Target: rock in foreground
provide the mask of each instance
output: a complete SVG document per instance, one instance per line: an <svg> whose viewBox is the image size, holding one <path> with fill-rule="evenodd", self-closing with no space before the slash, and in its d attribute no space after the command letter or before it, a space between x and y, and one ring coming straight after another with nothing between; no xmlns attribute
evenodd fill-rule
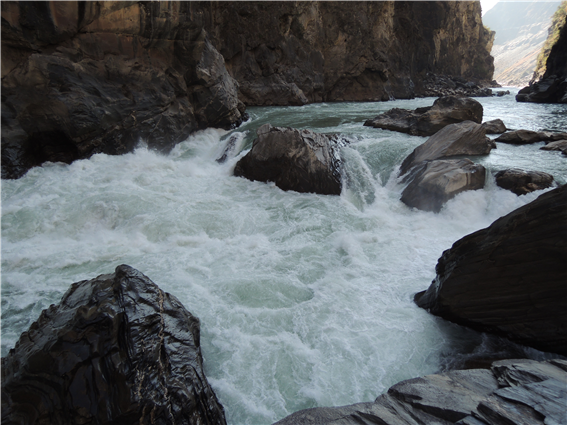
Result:
<svg viewBox="0 0 567 425"><path fill-rule="evenodd" d="M454 322L480 330L505 336L513 341L542 350L567 356L567 184L542 195L534 201L495 221L491 226L464 237L443 253L436 267L437 276L428 290L416 294L415 302L433 314Z"/></svg>
<svg viewBox="0 0 567 425"><path fill-rule="evenodd" d="M473 99L465 97L449 96L445 96L437 99L431 107L418 108L413 111L403 109L395 108L370 120L367 120L364 125L367 126L422 136L431 136L448 125L469 120L478 123L482 123L483 107L479 102Z"/></svg>
<svg viewBox="0 0 567 425"><path fill-rule="evenodd" d="M529 360L505 360L494 362L490 370L480 369L454 371L407 380L395 385L373 402L361 403L340 407L320 407L297 412L279 421L274 425L386 425L419 425L428 424L495 425L524 424L536 425L567 423L564 402L567 392L567 360L555 360L540 362Z"/></svg>
<svg viewBox="0 0 567 425"><path fill-rule="evenodd" d="M122 265L117 267L114 274L102 275L92 280L74 283L58 305L45 310L28 331L23 333L15 347L2 361L2 423L35 424L96 424L110 423L131 424L225 424L224 412L203 372L200 348L199 321L186 310L176 298L160 290L150 279L129 266Z"/></svg>
<svg viewBox="0 0 567 425"><path fill-rule="evenodd" d="M241 176L255 181L274 182L280 189L308 193L331 194L340 195L341 189L339 142L335 138L305 130L301 130L290 128L273 127L269 124L265 124L257 130L258 137L254 140L252 149L237 163L234 172L234 176Z"/></svg>
<svg viewBox="0 0 567 425"><path fill-rule="evenodd" d="M463 191L482 189L485 184L485 178L486 170L481 164L474 164L470 159L460 159L458 160L439 160L423 162L423 167L419 172L415 173L411 182L402 193L401 201L407 205L421 210L439 212L445 202L451 199Z"/></svg>

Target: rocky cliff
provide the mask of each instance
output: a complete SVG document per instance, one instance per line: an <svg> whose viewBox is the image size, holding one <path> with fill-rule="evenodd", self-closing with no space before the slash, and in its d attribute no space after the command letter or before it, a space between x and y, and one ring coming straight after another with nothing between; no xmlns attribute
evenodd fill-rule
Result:
<svg viewBox="0 0 567 425"><path fill-rule="evenodd" d="M294 105L320 101L358 101L413 97L428 92L426 80L435 85L435 75L448 75L478 82L492 79L491 33L482 26L479 2L149 2L123 1L53 2L2 2L2 178L18 178L31 167L47 161L70 162L96 153L119 154L132 150L140 140L161 151L167 151L193 131L210 126L227 128L242 121L245 107L242 101L249 105Z"/></svg>
<svg viewBox="0 0 567 425"><path fill-rule="evenodd" d="M493 35L482 25L480 3L476 2L449 2L437 1L415 2L396 1L392 2L215 2L204 8L206 27L232 76L239 82L241 99L248 105L283 105L325 101L370 101L412 97L424 94L427 88L424 81L429 74L446 74L472 80L492 80L493 62L490 52Z"/></svg>

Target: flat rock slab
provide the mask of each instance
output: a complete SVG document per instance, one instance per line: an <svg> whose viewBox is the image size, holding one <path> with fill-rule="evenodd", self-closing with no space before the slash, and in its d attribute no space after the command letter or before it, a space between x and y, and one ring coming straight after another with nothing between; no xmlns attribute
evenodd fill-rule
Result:
<svg viewBox="0 0 567 425"><path fill-rule="evenodd" d="M447 160L424 161L421 169L413 175L412 180L402 193L401 201L407 205L421 210L439 212L445 203L463 191L482 189L485 184L486 169L481 165L475 164L469 159Z"/></svg>
<svg viewBox="0 0 567 425"><path fill-rule="evenodd" d="M554 180L553 176L547 173L538 171L526 171L518 169L510 169L501 171L495 174L496 185L504 189L509 190L519 196L538 190L542 190L551 187L553 184Z"/></svg>
<svg viewBox="0 0 567 425"><path fill-rule="evenodd" d="M224 409L218 401L203 372L200 342L199 320L188 312L176 298L162 291L148 278L138 271L126 265L117 266L114 274L102 275L92 280L74 283L59 303L42 312L39 318L20 338L16 345L2 361L2 423L35 424L61 424L65 425L105 423L135 424L225 424Z"/></svg>
<svg viewBox="0 0 567 425"><path fill-rule="evenodd" d="M340 156L340 148L343 144L337 137L320 134L307 130L301 130L290 128L273 127L269 124L265 124L257 130L257 137L254 141L252 148L235 166L234 175L241 176L253 181L274 182L280 189L308 193L331 194L340 195L342 187L340 172L341 161Z"/></svg>
<svg viewBox="0 0 567 425"><path fill-rule="evenodd" d="M480 124L482 122L483 108L479 102L473 99L465 97L449 96L445 96L437 99L431 107L419 108L413 111L403 109L395 108L370 120L367 120L363 125L368 126L422 136L431 136L448 125L469 120Z"/></svg>
<svg viewBox="0 0 567 425"><path fill-rule="evenodd" d="M453 244L451 248L443 253L436 267L437 276L428 290L416 294L415 301L419 306L440 317L478 330L501 335L526 346L567 356L567 184L542 195L532 202L495 221L492 225L466 236Z"/></svg>
<svg viewBox="0 0 567 425"><path fill-rule="evenodd" d="M493 149L493 143L486 135L486 130L484 126L472 121L464 121L466 122L448 125L431 137L424 143L417 147L409 156L405 158L400 168L400 176L406 174L414 167L424 161L429 161L439 159L444 159L456 156L475 156L488 154Z"/></svg>
<svg viewBox="0 0 567 425"><path fill-rule="evenodd" d="M361 403L339 407L325 407L308 409L294 413L273 425L358 425L362 424L391 425L455 424L466 425L495 425L524 424L537 425L565 423L565 410L563 404L566 395L567 375L565 360L554 360L543 362L520 360L508 360L500 362L495 362L490 369L461 370L406 380L395 385L373 402ZM498 376L507 370L512 368L518 377L518 383L499 382ZM514 369L517 364L522 366L518 369ZM538 380L533 379L534 374L538 376Z"/></svg>

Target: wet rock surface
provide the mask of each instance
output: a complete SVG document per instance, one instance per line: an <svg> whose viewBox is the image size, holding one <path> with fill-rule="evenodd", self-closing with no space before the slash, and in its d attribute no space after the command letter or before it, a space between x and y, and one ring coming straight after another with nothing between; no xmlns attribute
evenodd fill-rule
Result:
<svg viewBox="0 0 567 425"><path fill-rule="evenodd" d="M166 152L196 130L211 126L227 128L242 122L245 106L238 99L237 83L228 73L222 55L216 50L203 26L197 5L189 2L2 2L2 178L18 178L30 168L48 161L69 163L96 153L119 154L131 151L142 139L151 148Z"/></svg>
<svg viewBox="0 0 567 425"><path fill-rule="evenodd" d="M555 133L542 131L538 132L529 130L515 130L503 134L495 139L496 142L519 145L529 144L541 142L549 142L567 139L567 133Z"/></svg>
<svg viewBox="0 0 567 425"><path fill-rule="evenodd" d="M411 182L402 193L401 201L407 205L421 210L439 212L444 204L458 194L468 190L475 190L484 188L486 170L482 165L473 163L470 159L461 159L457 160L436 160L423 162L421 169L413 174Z"/></svg>
<svg viewBox="0 0 567 425"><path fill-rule="evenodd" d="M483 108L479 102L471 98L451 96L445 96L437 99L431 107L427 107L419 108L413 111L397 108L392 109L364 123L367 126L422 136L431 136L448 125L469 120L480 124L482 122Z"/></svg>
<svg viewBox="0 0 567 425"><path fill-rule="evenodd" d="M448 125L427 140L426 142L415 148L413 152L404 159L400 168L400 176L404 175L410 171L411 169L425 161L429 161L437 159L442 159L457 156L469 156L486 155L493 149L493 143L486 135L485 127L472 121L467 121L461 123Z"/></svg>
<svg viewBox="0 0 567 425"><path fill-rule="evenodd" d="M552 186L554 181L553 176L547 173L538 171L526 171L518 169L510 169L508 170L499 171L495 176L496 184L503 189L509 190L518 195L524 195L531 192L548 188Z"/></svg>
<svg viewBox="0 0 567 425"><path fill-rule="evenodd" d="M567 138L564 140L560 140L547 143L546 145L540 148L541 150L556 151L560 151L565 155L567 155Z"/></svg>
<svg viewBox="0 0 567 425"><path fill-rule="evenodd" d="M269 124L265 124L257 130L258 137L254 140L252 148L235 166L234 175L258 181L273 182L281 189L307 193L331 194L339 195L342 189L340 173L340 147L344 143L334 136L328 136L307 130L301 130L290 128L273 127Z"/></svg>
<svg viewBox="0 0 567 425"><path fill-rule="evenodd" d="M42 313L2 361L2 423L35 424L92 424L97 423L144 424L225 424L224 411L204 376L200 347L199 320L188 312L176 298L162 291L149 279L138 271L126 265L117 266L114 274L102 275L92 280L74 283L57 306L53 305Z"/></svg>
<svg viewBox="0 0 567 425"><path fill-rule="evenodd" d="M347 406L314 408L297 412L279 421L276 425L357 425L361 424L394 425L440 424L481 425L538 424L565 423L566 413L564 408L567 380L567 361L559 359L541 362L530 360L506 360L494 362L489 369L459 370L412 379L396 384L373 402L355 404Z"/></svg>
<svg viewBox="0 0 567 425"><path fill-rule="evenodd" d="M567 184L542 195L532 202L495 221L491 226L466 236L453 244L451 248L443 253L436 267L437 276L428 290L416 294L415 301L419 306L440 317L479 330L504 336L518 343L544 351L567 355L567 321L564 316L567 309L567 267Z"/></svg>

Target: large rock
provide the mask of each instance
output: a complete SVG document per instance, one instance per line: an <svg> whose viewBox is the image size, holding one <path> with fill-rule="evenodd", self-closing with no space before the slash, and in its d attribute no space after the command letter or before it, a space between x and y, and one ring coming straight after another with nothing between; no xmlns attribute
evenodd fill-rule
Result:
<svg viewBox="0 0 567 425"><path fill-rule="evenodd" d="M493 119L495 120L488 121L483 123L483 127L484 126L486 130L486 134L501 134L507 131L507 129L505 125L501 119Z"/></svg>
<svg viewBox="0 0 567 425"><path fill-rule="evenodd" d="M186 310L176 298L158 288L150 279L129 266L122 265L117 267L114 274L102 275L92 280L74 283L57 306L53 305L42 313L2 361L2 423L35 424L174 424L226 424L224 412L203 372L199 335L199 320Z"/></svg>
<svg viewBox="0 0 567 425"><path fill-rule="evenodd" d="M316 1L310 2L261 2L239 1L204 3L202 9L206 26L216 48L224 57L231 75L238 81L241 99L248 105L283 105L327 101L376 101L425 95L428 89L425 77L429 74L453 76L480 86L492 80L493 60L489 53L494 34L483 27L480 4L475 2L451 2L437 1L417 2L405 1L371 2L361 1L339 2Z"/></svg>
<svg viewBox="0 0 567 425"><path fill-rule="evenodd" d="M484 126L471 121L466 121L461 123L448 125L415 149L409 156L405 158L400 168L400 175L404 175L417 165L424 161L428 161L464 155L468 156L485 155L489 153L493 147L492 142L486 136L486 131Z"/></svg>
<svg viewBox="0 0 567 425"><path fill-rule="evenodd" d="M538 171L526 171L518 169L509 169L507 170L499 171L495 176L497 186L511 191L517 195L524 195L531 192L548 188L552 186L554 180L553 176L547 173Z"/></svg>
<svg viewBox="0 0 567 425"><path fill-rule="evenodd" d="M340 160L340 142L336 137L319 134L311 131L288 128L273 127L269 124L265 124L257 130L257 139L254 140L252 149L236 164L234 175L258 181L273 182L281 189L302 192L308 192L339 195L341 191Z"/></svg>
<svg viewBox="0 0 567 425"><path fill-rule="evenodd" d="M563 140L560 140L547 143L546 145L540 148L540 150L555 151L560 151L565 155L567 155L567 138Z"/></svg>
<svg viewBox="0 0 567 425"><path fill-rule="evenodd" d="M415 378L396 384L373 402L361 403L339 407L320 407L299 411L281 420L274 425L416 425L430 424L495 425L523 424L528 425L561 424L566 423L565 403L567 378L567 360L553 360L542 362L530 360L504 360L493 363L489 370L481 369L461 370Z"/></svg>
<svg viewBox="0 0 567 425"><path fill-rule="evenodd" d="M437 275L430 288L415 295L415 302L432 313L451 321L480 330L505 336L521 344L531 346L540 350L567 355L567 267L567 184L542 195L532 202L495 221L491 226L464 237L443 253L436 267Z"/></svg>
<svg viewBox="0 0 567 425"><path fill-rule="evenodd" d="M556 133L541 131L540 132L528 130L516 130L514 131L506 132L495 139L496 142L519 145L530 144L541 142L548 142L561 140L567 138L567 133Z"/></svg>
<svg viewBox="0 0 567 425"><path fill-rule="evenodd" d="M479 102L473 99L465 97L445 96L437 99L431 107L427 107L419 108L413 111L396 108L392 109L385 113L365 122L364 125L384 129L422 136L431 136L448 125L465 121L473 121L480 124L482 122L483 108Z"/></svg>
<svg viewBox="0 0 567 425"><path fill-rule="evenodd" d="M48 161L70 162L96 153L119 154L131 151L142 139L149 147L166 152L196 130L210 126L227 128L242 122L245 106L238 99L237 82L228 74L223 57L215 48L203 27L201 5L193 2L52 2L2 2L2 178L18 178L30 168Z"/></svg>
<svg viewBox="0 0 567 425"><path fill-rule="evenodd" d="M439 212L445 203L460 193L469 190L476 190L484 188L486 170L482 165L473 163L470 159L458 159L453 160L444 160L424 161L420 170L414 174L411 181L402 193L401 201L407 205L421 210Z"/></svg>

